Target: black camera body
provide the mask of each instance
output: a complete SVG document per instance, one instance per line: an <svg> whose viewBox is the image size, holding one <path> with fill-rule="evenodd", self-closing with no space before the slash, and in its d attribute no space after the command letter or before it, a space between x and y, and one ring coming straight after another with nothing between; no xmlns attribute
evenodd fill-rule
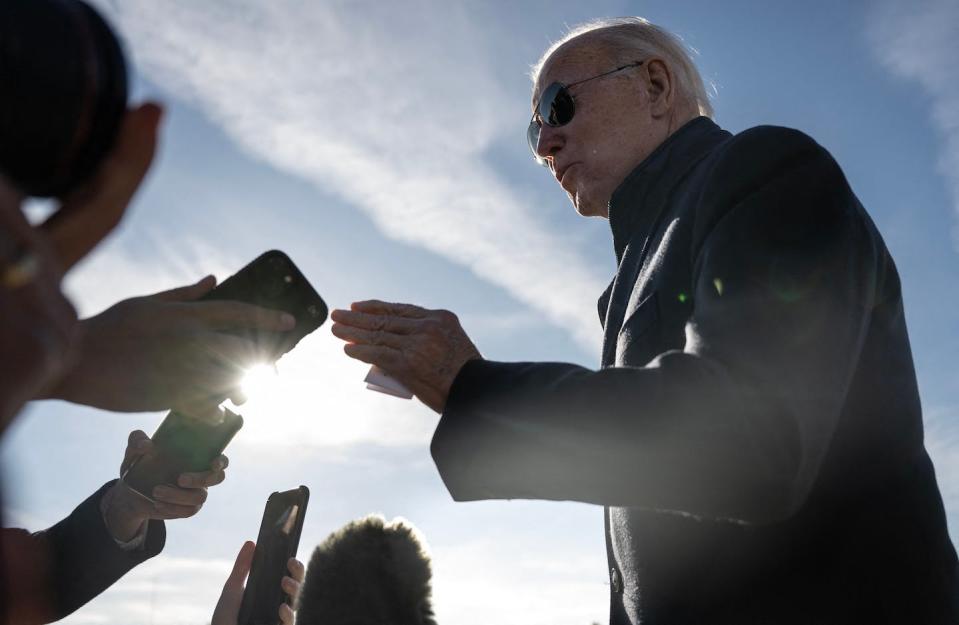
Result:
<svg viewBox="0 0 959 625"><path fill-rule="evenodd" d="M80 0L1 0L0 10L0 172L26 195L41 197L60 197L75 189L92 176L115 143L127 105L128 89L127 68L120 42L105 21L91 6Z"/></svg>

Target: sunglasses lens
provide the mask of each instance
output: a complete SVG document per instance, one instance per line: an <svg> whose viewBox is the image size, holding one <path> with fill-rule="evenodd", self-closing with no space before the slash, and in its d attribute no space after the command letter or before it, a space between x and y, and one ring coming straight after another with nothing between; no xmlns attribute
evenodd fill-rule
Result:
<svg viewBox="0 0 959 625"><path fill-rule="evenodd" d="M546 90L540 104L540 114L545 124L555 127L562 126L569 123L572 119L575 111L574 102L566 87L558 83L553 83Z"/></svg>
<svg viewBox="0 0 959 625"><path fill-rule="evenodd" d="M537 107L537 113L531 120L527 132L527 138L530 149L539 164L546 166L547 162L537 153L537 149L542 123L554 127L563 126L572 120L575 110L573 99L565 86L558 82L550 84L544 91Z"/></svg>
<svg viewBox="0 0 959 625"><path fill-rule="evenodd" d="M529 147L537 163L544 166L548 165L546 162L537 152L537 148L539 140L541 127L535 116L530 122L527 131L527 138Z"/></svg>

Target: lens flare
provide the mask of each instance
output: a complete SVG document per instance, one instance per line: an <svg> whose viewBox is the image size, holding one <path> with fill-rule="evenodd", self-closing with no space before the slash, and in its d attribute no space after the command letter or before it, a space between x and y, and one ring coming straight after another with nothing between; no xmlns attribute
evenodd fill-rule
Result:
<svg viewBox="0 0 959 625"><path fill-rule="evenodd" d="M244 393L249 400L262 400L270 395L272 391L276 390L278 379L277 371L274 365L255 365L247 371L242 379L241 386Z"/></svg>

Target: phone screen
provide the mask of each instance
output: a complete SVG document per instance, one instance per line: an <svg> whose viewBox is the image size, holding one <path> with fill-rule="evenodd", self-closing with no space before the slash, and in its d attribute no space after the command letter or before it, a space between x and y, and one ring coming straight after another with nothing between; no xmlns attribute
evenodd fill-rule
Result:
<svg viewBox="0 0 959 625"><path fill-rule="evenodd" d="M276 625L278 609L283 601L289 604L290 599L280 586L282 578L288 574L287 561L296 554L309 496L309 489L301 484L299 488L283 492L273 492L267 501L258 536L252 566L240 609L239 625Z"/></svg>

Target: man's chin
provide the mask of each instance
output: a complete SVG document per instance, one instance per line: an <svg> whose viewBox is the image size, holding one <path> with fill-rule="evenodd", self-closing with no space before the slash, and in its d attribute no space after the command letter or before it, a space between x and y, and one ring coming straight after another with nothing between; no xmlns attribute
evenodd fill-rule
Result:
<svg viewBox="0 0 959 625"><path fill-rule="evenodd" d="M595 202L590 202L578 194L574 195L570 193L570 198L576 211L580 216L587 217L598 217L607 218L608 204L599 205Z"/></svg>

